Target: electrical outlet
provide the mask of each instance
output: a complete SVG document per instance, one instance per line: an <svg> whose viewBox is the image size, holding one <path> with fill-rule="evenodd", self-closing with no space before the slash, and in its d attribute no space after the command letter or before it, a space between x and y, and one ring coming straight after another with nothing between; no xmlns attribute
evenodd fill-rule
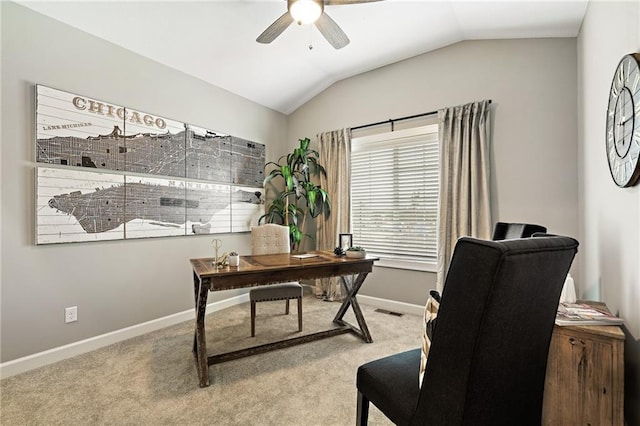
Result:
<svg viewBox="0 0 640 426"><path fill-rule="evenodd" d="M69 307L65 308L65 323L68 323L77 321L78 317L77 316L77 306L72 306L74 307Z"/></svg>

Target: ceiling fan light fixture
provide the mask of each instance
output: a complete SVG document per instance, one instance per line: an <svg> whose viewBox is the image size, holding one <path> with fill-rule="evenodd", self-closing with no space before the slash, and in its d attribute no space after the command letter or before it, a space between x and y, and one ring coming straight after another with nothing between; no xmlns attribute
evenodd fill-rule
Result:
<svg viewBox="0 0 640 426"><path fill-rule="evenodd" d="M312 24L320 17L323 11L323 3L313 0L289 0L288 4L290 16L299 24Z"/></svg>

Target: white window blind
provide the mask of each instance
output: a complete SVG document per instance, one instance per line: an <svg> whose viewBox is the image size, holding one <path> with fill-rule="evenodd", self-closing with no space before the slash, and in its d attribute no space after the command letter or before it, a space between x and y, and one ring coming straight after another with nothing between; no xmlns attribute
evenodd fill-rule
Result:
<svg viewBox="0 0 640 426"><path fill-rule="evenodd" d="M352 203L351 207L353 244L365 247L368 252L380 256L383 261L392 261L384 266L410 267L419 264L435 264L437 259L437 220L439 177L438 125L432 125L352 139L351 177Z"/></svg>

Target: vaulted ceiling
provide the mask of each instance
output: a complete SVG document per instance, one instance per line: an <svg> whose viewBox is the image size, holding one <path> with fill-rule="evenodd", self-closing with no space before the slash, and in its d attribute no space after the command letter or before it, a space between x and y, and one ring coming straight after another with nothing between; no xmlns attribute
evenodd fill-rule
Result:
<svg viewBox="0 0 640 426"><path fill-rule="evenodd" d="M588 0L552 1L511 0L507 1L450 1L390 0L358 4L327 6L325 10L349 37L351 43L339 50L334 49L313 26L293 24L270 44L257 44L256 37L288 9L285 0L187 1L18 1L27 7L175 69L198 78L272 109L288 114L339 80L464 40L520 38L576 37L587 8Z"/></svg>

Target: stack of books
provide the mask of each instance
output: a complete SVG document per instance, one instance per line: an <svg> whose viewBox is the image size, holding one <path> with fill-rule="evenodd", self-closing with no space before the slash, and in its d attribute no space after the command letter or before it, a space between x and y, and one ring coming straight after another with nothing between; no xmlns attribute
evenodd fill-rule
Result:
<svg viewBox="0 0 640 426"><path fill-rule="evenodd" d="M624 323L622 319L611 314L605 307L601 308L591 305L583 303L560 303L558 307L555 323L560 326L591 325L618 325Z"/></svg>

